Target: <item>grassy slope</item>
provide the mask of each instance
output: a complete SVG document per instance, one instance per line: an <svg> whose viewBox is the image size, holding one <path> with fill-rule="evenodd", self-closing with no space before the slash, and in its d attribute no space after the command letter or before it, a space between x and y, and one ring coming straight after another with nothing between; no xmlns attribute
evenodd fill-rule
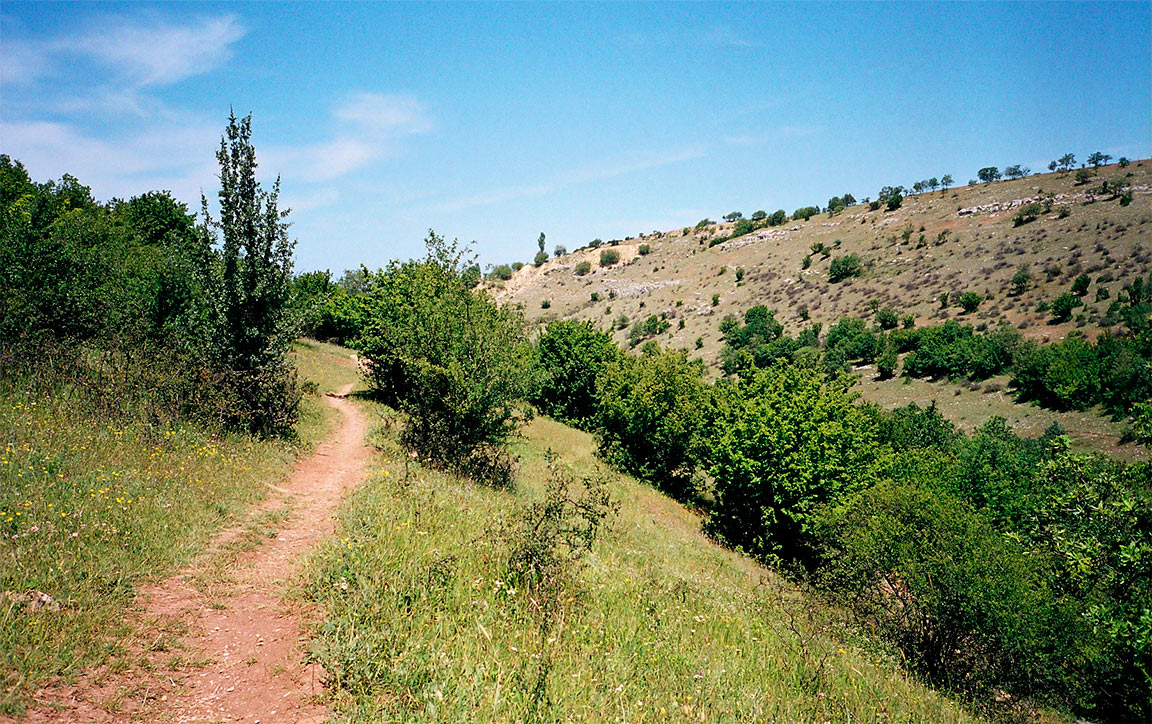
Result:
<svg viewBox="0 0 1152 724"><path fill-rule="evenodd" d="M798 316L802 306L810 309L811 319L829 325L845 315L870 316L868 303L873 300L917 316L917 325L936 324L946 318L962 318L973 323L1006 320L1032 338L1057 340L1078 326L1074 323L1051 325L1035 306L1067 290L1077 274L1089 273L1094 280L1086 300L1084 331L1094 332L1093 324L1128 279L1152 269L1152 161L1141 161L1126 168L1104 167L1091 185L1076 186L1072 175L1050 174L907 197L901 209L888 213L857 204L834 218L822 213L805 222L792 222L707 249L707 238L728 233L730 223L683 235L679 229L620 243L622 263L608 269L598 269L599 250L578 251L547 262L541 268L525 267L494 292L503 301L521 303L532 321L560 318L590 319L605 328L621 313L633 320L667 311L673 327L658 338L662 345L685 349L714 367L722 345L718 325L727 314L741 314L751 305L766 304L793 335L807 324ZM1054 213L1016 229L1010 210L958 216L957 209L1035 196L1038 189L1066 196L1072 215L1059 220ZM832 246L838 238L842 245L832 256L853 252L874 263L867 277L831 285L827 280L829 260L814 254L811 269L801 271L801 262L813 242ZM1136 191L1134 203L1122 208L1116 201L1089 203L1077 197L1104 178L1116 178L1130 171ZM936 300L942 291L955 295L971 289L987 297L975 314L964 317L956 306L942 313ZM1098 417L1086 440L1098 449L1114 452L1122 428ZM1030 264L1034 286L1018 298L1008 295L1010 277L1024 263ZM1095 302L1097 276L1111 273L1110 300ZM988 406L978 392L962 391L966 407ZM591 261L594 272L577 278L572 269L581 260ZM885 401L883 389L865 384L865 397ZM1083 421L1051 415L1069 430L1084 426ZM653 252L641 258L637 252L640 243L649 244ZM936 384L937 395L952 395L954 389ZM1049 280L1043 270L1050 265L1061 274ZM913 232L905 244L899 232L910 225ZM614 333L618 343L626 343L626 329ZM744 282L737 282L734 270L745 268ZM945 229L949 240L939 245L934 242ZM719 294L719 305L711 306L712 294ZM592 291L599 293L599 302L590 301ZM921 233L926 245L917 248ZM697 337L704 345L695 351Z"/></svg>
<svg viewBox="0 0 1152 724"><path fill-rule="evenodd" d="M652 489L621 476L612 476L611 490L623 507L605 537L598 543L558 626L542 632L531 593L511 590L503 580L507 551L500 532L514 526L525 504L540 496L545 475L544 450L553 448L574 472L587 473L595 466L593 440L587 435L546 419L536 419L518 448L522 465L518 491L494 491L413 466L408 471L392 434L380 427L373 433L382 464L343 506L341 533L310 562L304 592L324 605L325 619L315 630L314 652L337 682L335 704L340 719L355 722L461 722L582 721L595 722L908 721L961 722L975 719L948 699L909 680L893 665L872 663L879 657L836 638L831 627L808 618L802 600L764 569L702 537L696 516Z"/></svg>
<svg viewBox="0 0 1152 724"><path fill-rule="evenodd" d="M171 574L197 554L218 530L242 517L246 509L287 473L296 454L319 439L326 429L327 409L317 398L305 398L298 442L257 441L241 436L212 436L190 424L155 430L135 421L103 421L83 412L83 401L32 399L19 390L0 389L0 511L0 592L44 591L62 606L58 612L27 613L23 605L0 597L0 714L18 711L25 696L54 677L68 678L97 665L115 661L125 650L122 644L140 624L127 615L138 587ZM335 384L355 380L355 370L325 346L304 344L296 352L302 375L314 374Z"/></svg>

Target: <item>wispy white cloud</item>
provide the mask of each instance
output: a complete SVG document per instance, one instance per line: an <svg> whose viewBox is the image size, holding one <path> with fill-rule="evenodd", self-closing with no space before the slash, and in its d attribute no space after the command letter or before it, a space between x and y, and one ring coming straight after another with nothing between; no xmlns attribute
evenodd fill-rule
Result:
<svg viewBox="0 0 1152 724"><path fill-rule="evenodd" d="M0 61L4 86L13 89L32 88L41 103L58 112L92 111L151 115L163 110L163 105L147 94L150 90L175 84L192 77L216 70L232 57L233 47L246 33L236 16L204 17L179 24L157 21L149 22L119 17L103 19L72 35L63 35L36 40L7 41L0 46ZM55 95L51 91L50 82L75 77L77 64L91 67L104 81L78 93L74 87Z"/></svg>
<svg viewBox="0 0 1152 724"><path fill-rule="evenodd" d="M724 144L732 146L744 146L759 145L773 142L818 136L823 133L823 127L816 125L797 124L778 126L766 132L746 134L736 134L723 137Z"/></svg>
<svg viewBox="0 0 1152 724"><path fill-rule="evenodd" d="M436 213L455 212L472 207L489 206L521 199L543 196L572 186L621 176L632 173L699 159L706 155L703 147L691 147L664 153L651 154L640 158L611 161L578 168L539 182L493 189L433 205L428 210Z"/></svg>
<svg viewBox="0 0 1152 724"><path fill-rule="evenodd" d="M406 138L430 132L435 127L425 103L414 97L400 94L383 94L363 92L353 95L332 110L333 127L329 137L309 144L276 147L264 155L266 163L282 168L306 182L325 182L338 178L398 152Z"/></svg>
<svg viewBox="0 0 1152 724"><path fill-rule="evenodd" d="M219 138L219 131L206 125L186 124L175 126L164 125L122 138L99 138L68 123L40 121L0 122L0 130L5 152L22 161L35 178L58 177L68 172L93 188L96 197L127 196L154 189L168 189L182 200L194 206L202 188L213 185L215 166L212 151Z"/></svg>

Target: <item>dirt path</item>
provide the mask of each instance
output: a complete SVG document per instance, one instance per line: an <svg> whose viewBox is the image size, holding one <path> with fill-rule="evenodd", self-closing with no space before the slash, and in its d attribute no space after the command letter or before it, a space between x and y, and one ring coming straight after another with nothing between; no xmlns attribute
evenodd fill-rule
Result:
<svg viewBox="0 0 1152 724"><path fill-rule="evenodd" d="M223 532L196 565L141 593L140 604L155 640L137 643L138 658L147 663L124 674L97 672L85 676L77 685L43 693L27 722L243 722L267 724L310 724L327 720L327 712L319 702L322 674L317 664L304 665L299 612L287 610L281 600L282 582L296 572L303 556L333 530L333 513L346 490L360 479L370 450L364 445L366 422L363 414L344 398L352 386L325 400L340 413L333 437L299 462L287 484L276 488L252 519L288 506L289 514L271 537L239 556L235 570L220 577L212 551L225 551L243 538L241 527ZM164 665L174 657L166 641L174 632L183 644L179 666ZM210 580L211 595L205 595L203 581Z"/></svg>

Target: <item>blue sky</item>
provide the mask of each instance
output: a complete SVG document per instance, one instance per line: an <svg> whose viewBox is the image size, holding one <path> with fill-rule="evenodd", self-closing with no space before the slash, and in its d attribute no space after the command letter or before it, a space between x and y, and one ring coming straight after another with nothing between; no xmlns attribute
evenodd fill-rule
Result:
<svg viewBox="0 0 1152 724"><path fill-rule="evenodd" d="M706 216L823 204L834 194L874 195L879 187L950 173L962 184L984 166L1022 163L1038 171L1064 152L1152 156L1152 3L1115 3L483 4L203 4L21 3L8 0L0 10L0 151L21 160L40 181L72 172L102 200L164 187L197 209L200 191L215 193L214 154L230 108L252 114L262 175L283 177L283 203L292 206L298 270L371 266L421 254L427 229L471 242L486 263L531 259L542 230L550 248L689 225Z"/></svg>

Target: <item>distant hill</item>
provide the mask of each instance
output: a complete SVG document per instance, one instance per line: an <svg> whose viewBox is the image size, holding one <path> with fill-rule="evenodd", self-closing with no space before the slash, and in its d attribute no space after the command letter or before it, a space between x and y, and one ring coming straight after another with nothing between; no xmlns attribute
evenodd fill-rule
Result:
<svg viewBox="0 0 1152 724"><path fill-rule="evenodd" d="M562 318L588 319L607 329L626 316L629 322L664 313L671 327L655 338L662 346L683 349L700 358L718 375L721 320L757 304L767 305L791 335L815 321L825 328L846 315L871 319L875 308L891 307L899 316L914 315L918 327L958 318L972 324L1006 321L1037 341L1057 341L1076 328L1091 336L1098 334L1108 306L1135 275L1147 275L1152 264L1152 161L1099 167L1085 183L1074 172L1045 174L905 196L895 211L859 202L836 214L823 213L716 242L733 234L738 221L707 224L686 220L687 227L579 250L515 272L510 279L485 281L498 300L520 305L534 324ZM866 369L860 371L865 396L887 405L936 399L947 415L968 428L1000 413L1024 433L1041 432L1053 419L1090 445L1130 457L1144 454L1130 445L1117 448L1121 428L1092 413L1057 413L1012 403L999 379L974 389L897 378L879 384ZM1054 324L1044 308L1085 273L1091 280L1083 303L1066 323ZM858 254L865 268L862 276L832 283L828 272L833 259ZM1130 185L1131 201L1126 205L1102 184L1123 179ZM976 311L967 315L954 301L970 290L983 298ZM1016 295L1012 278L1026 264L1030 279ZM601 250L615 248L621 261L601 268ZM614 330L614 339L626 346L627 327ZM1037 213L1033 220L1015 219L1021 211ZM590 271L577 276L579 263L588 262ZM950 306L942 308L939 298L947 292Z"/></svg>

